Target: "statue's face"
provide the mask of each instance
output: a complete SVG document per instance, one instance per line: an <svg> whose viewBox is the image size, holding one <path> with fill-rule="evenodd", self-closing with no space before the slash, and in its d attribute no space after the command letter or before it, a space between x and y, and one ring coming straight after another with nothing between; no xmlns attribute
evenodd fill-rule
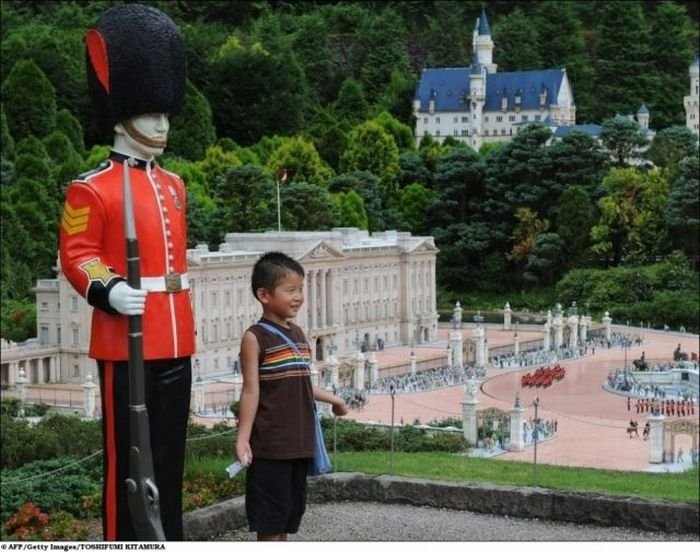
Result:
<svg viewBox="0 0 700 552"><path fill-rule="evenodd" d="M166 146L169 129L169 119L167 114L159 113L153 113L136 116L116 125L115 130L121 143L121 149L128 149L122 153L146 159L162 154Z"/></svg>

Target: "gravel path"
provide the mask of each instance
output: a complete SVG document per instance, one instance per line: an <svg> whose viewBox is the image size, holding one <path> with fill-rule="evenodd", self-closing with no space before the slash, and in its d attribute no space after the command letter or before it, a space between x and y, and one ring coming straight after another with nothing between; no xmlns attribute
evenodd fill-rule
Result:
<svg viewBox="0 0 700 552"><path fill-rule="evenodd" d="M309 504L298 533L290 536L290 541L494 541L699 541L698 535L682 535L648 532L638 530L582 525L489 515L460 511L403 505L360 502ZM227 532L211 540L220 541L255 541L255 534L244 529Z"/></svg>

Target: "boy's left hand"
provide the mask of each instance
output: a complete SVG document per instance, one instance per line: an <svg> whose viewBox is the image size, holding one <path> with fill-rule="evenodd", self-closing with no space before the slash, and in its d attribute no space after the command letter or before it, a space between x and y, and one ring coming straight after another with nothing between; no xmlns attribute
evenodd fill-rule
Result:
<svg viewBox="0 0 700 552"><path fill-rule="evenodd" d="M334 403L332 407L333 414L337 416L343 416L347 414L348 410L347 406L344 402L342 403Z"/></svg>

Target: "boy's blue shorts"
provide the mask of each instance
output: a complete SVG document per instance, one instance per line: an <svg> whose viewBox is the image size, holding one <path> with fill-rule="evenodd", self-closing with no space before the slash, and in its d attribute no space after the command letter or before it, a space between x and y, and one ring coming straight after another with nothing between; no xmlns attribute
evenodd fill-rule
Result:
<svg viewBox="0 0 700 552"><path fill-rule="evenodd" d="M249 530L264 534L292 534L297 532L306 507L306 481L309 459L272 460L255 458L247 470L245 504Z"/></svg>

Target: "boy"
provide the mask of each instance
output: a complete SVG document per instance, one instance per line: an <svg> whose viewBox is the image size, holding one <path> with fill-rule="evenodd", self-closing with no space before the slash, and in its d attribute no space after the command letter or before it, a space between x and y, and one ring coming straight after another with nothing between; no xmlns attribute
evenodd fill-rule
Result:
<svg viewBox="0 0 700 552"><path fill-rule="evenodd" d="M252 275L252 292L263 308L261 323L269 324L288 337L295 346L291 346L284 338L258 324L251 326L244 334L241 345L241 360L243 383L241 395L236 455L242 465L248 466L246 481L246 510L250 531L256 531L258 541L285 541L289 533L296 533L306 506L306 477L314 449L314 399L333 404L333 414L340 416L347 414L348 410L342 398L312 386L308 366L312 355L302 329L289 321L296 316L303 302L304 270L297 261L280 252L268 252L255 263Z"/></svg>

